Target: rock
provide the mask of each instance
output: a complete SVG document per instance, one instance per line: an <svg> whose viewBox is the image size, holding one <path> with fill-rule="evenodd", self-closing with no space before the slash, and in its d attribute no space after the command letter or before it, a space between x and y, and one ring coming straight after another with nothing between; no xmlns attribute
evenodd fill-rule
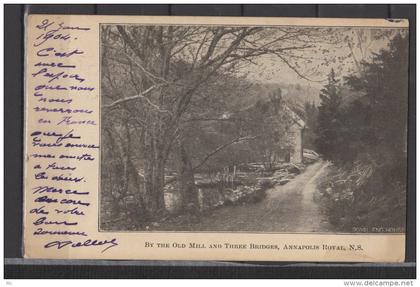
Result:
<svg viewBox="0 0 420 287"><path fill-rule="evenodd" d="M278 170L280 171L276 171L273 175L273 177L279 179L277 178L282 178L288 175L288 172L283 170Z"/></svg>
<svg viewBox="0 0 420 287"><path fill-rule="evenodd" d="M240 186L238 189L234 190L229 194L226 195L225 199L223 204L226 206L232 205L236 205L248 203L253 203L261 201L266 195L265 191L267 188L259 186L258 187L252 186ZM270 184L273 184L271 180L270 179ZM262 184L266 184L268 183L264 183ZM266 182L268 181L263 181Z"/></svg>
<svg viewBox="0 0 420 287"><path fill-rule="evenodd" d="M288 174L283 178L285 179L289 179L290 180L295 178L295 174Z"/></svg>
<svg viewBox="0 0 420 287"><path fill-rule="evenodd" d="M296 165L294 164L290 164L290 166L288 168L288 172L290 173L299 174L301 173L301 169Z"/></svg>
<svg viewBox="0 0 420 287"><path fill-rule="evenodd" d="M262 187L263 188L270 188L274 186L273 179L271 178L260 178L258 181L258 186Z"/></svg>
<svg viewBox="0 0 420 287"><path fill-rule="evenodd" d="M306 149L304 149L303 152L303 157L305 162L312 163L318 160L319 158L319 154L312 150Z"/></svg>
<svg viewBox="0 0 420 287"><path fill-rule="evenodd" d="M284 185L287 184L290 180L291 179L282 179L278 181L279 186L280 185Z"/></svg>
<svg viewBox="0 0 420 287"><path fill-rule="evenodd" d="M259 197L255 191L254 193L252 193L248 194L240 199L239 203L243 203L241 204L248 203L255 203L259 201L260 201L260 195Z"/></svg>

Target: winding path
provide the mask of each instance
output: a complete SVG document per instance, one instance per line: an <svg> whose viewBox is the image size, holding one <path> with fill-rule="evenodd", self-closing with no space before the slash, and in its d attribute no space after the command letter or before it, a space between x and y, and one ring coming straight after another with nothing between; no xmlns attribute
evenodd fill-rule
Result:
<svg viewBox="0 0 420 287"><path fill-rule="evenodd" d="M314 198L316 191L316 181L325 175L328 164L322 161L319 161L307 167L305 171L283 186L277 186L267 191L267 195L265 199L259 203L236 206L224 207L214 211L209 215L202 218L200 222L190 227L195 231L243 231L266 232L327 232L330 228L330 226L320 209L318 204Z"/></svg>

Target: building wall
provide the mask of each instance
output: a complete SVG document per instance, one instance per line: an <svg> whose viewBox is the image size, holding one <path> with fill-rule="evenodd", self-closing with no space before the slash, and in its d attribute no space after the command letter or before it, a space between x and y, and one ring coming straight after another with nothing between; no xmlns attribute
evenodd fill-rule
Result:
<svg viewBox="0 0 420 287"><path fill-rule="evenodd" d="M290 156L290 162L293 163L301 163L303 160L303 146L302 148L303 132L305 130L296 124L292 126L291 131L293 135L294 141L293 149L292 150Z"/></svg>

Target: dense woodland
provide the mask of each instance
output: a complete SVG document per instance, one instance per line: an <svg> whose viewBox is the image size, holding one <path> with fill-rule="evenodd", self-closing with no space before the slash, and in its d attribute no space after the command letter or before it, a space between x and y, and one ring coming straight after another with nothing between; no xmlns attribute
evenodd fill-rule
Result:
<svg viewBox="0 0 420 287"><path fill-rule="evenodd" d="M407 150L408 68L408 42L405 37L398 35L390 41L387 48L383 49L373 56L371 60L361 62L359 72L345 77L340 81L332 69L329 75L328 83L321 92L315 144L316 149L335 164L330 176L332 180L322 183L326 188L325 195L331 219L339 230L350 231L355 227L366 227L371 231L372 227L398 227L400 233L405 225Z"/></svg>
<svg viewBox="0 0 420 287"><path fill-rule="evenodd" d="M168 189L176 189L178 196L177 214L199 214L199 195L196 183L198 177L216 177L224 171L235 173L243 164L260 163L267 171L287 156L292 144L288 135L292 122L288 113L289 108L305 120L304 147L318 151L325 159L335 163L330 173L333 180L322 182L325 204L337 227L350 226L356 222L351 212L359 212L359 202L369 202L367 208L382 214L381 200L385 200L396 209L403 210L401 193L405 192L404 169L406 158L406 99L407 91L406 74L407 41L400 33L372 32L368 40L364 33L347 30L343 33L330 28L296 28L161 26L102 25L101 30L102 157L101 180L102 219L127 221L139 228L168 217L168 209L165 200ZM279 79L277 83L257 83L248 77L260 58L269 56L300 77L303 85L288 84ZM388 47L369 59L364 45L376 40L391 41ZM354 62L352 73L340 72L340 79L332 68L337 61ZM352 52L343 56L325 48L329 45L348 48ZM319 94L315 88L305 86L307 82L328 82ZM362 181L352 177L355 171ZM352 193L351 198L346 197L349 189ZM346 185L336 185L343 179Z"/></svg>

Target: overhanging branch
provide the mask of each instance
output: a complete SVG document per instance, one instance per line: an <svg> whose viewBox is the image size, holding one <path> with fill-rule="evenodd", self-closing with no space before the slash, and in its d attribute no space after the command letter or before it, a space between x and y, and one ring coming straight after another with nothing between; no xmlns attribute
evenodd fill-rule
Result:
<svg viewBox="0 0 420 287"><path fill-rule="evenodd" d="M207 155L203 160L203 161L193 168L194 171L202 166L214 155L225 148L233 144L239 143L245 141L252 140L256 138L256 136L248 136L246 137L240 137L236 138L229 142L222 145L221 145L208 154Z"/></svg>
<svg viewBox="0 0 420 287"><path fill-rule="evenodd" d="M146 90L141 93L137 95L120 99L112 103L107 105L103 105L103 108L112 108L117 106L134 100L141 99L145 100L147 103L157 111L163 113L171 113L171 112L167 110L162 108L155 104L148 98L145 96L154 90L159 87L164 86L164 84L159 84L161 85L156 85L152 86Z"/></svg>

